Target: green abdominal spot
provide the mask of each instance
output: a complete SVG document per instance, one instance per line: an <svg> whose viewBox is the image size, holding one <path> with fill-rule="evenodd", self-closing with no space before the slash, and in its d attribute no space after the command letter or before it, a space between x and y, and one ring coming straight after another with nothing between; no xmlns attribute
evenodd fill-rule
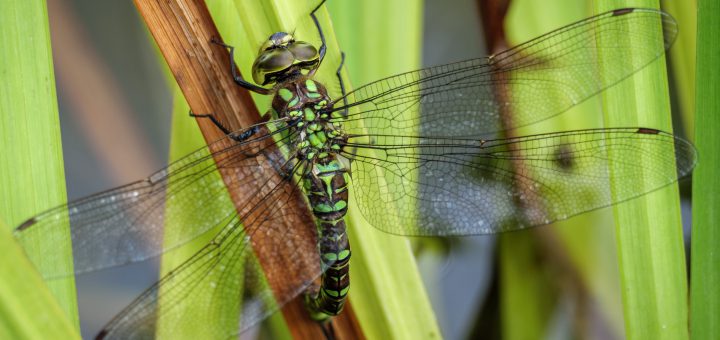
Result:
<svg viewBox="0 0 720 340"><path fill-rule="evenodd" d="M339 277L331 276L329 278L334 281L337 282L344 279L347 275L343 275Z"/></svg>
<svg viewBox="0 0 720 340"><path fill-rule="evenodd" d="M339 292L337 291L327 289L323 289L324 292L328 295L335 298L339 297L344 296L346 295L349 289L349 285L348 287L346 287L340 291Z"/></svg>
<svg viewBox="0 0 720 340"><path fill-rule="evenodd" d="M347 207L347 202L341 200L335 203L335 211L339 211Z"/></svg>
<svg viewBox="0 0 720 340"><path fill-rule="evenodd" d="M346 249L345 249L336 254L337 253L326 253L322 254L323 259L325 259L327 263L328 262L332 262L345 260L350 254L350 250Z"/></svg>
<svg viewBox="0 0 720 340"><path fill-rule="evenodd" d="M347 207L347 203L344 201L339 201L334 204L334 206L331 206L327 204L318 204L313 207L314 211L323 213L336 212L341 210Z"/></svg>

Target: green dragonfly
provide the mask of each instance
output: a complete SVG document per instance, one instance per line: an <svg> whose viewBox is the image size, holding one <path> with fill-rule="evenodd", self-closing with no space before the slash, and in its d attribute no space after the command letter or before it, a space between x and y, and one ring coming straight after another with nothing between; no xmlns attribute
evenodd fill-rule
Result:
<svg viewBox="0 0 720 340"><path fill-rule="evenodd" d="M253 84L239 76L232 62L229 73L238 85L255 92L273 96L270 119L240 131L230 132L213 115L207 115L227 136L170 164L146 179L62 205L31 218L16 229L15 235L24 246L48 235L50 230L71 224L71 238L53 240L60 244L72 243L75 269L49 268L42 273L50 279L128 264L156 257L200 237L210 237L208 244L167 274L118 315L100 332L99 338L135 338L155 335L160 322L199 326L207 337L231 337L264 319L294 298L304 293L309 313L322 322L341 312L349 291L350 247L344 224L351 191L355 195L360 214L375 228L391 234L421 236L450 236L494 234L542 225L644 195L692 172L697 157L691 143L657 129L633 127L577 130L515 137L504 136L503 114L512 113L513 128L538 122L559 114L620 81L662 56L676 36L676 23L667 13L648 9L622 9L600 14L548 33L493 56L422 69L385 78L345 93L338 70L338 79L344 94L331 99L324 85L313 79L325 56L326 43L315 13L322 4L311 12L322 42L318 48L285 32L273 33L263 45L253 67ZM266 267L282 268L283 289L269 287ZM190 231L179 238L163 235L164 224ZM247 191L249 199L234 205L227 192ZM55 249L40 249L34 260L58 257ZM610 177L629 179L611 193ZM614 63L601 73L597 54ZM306 220L301 208L309 208L315 220ZM175 336L173 327L162 331L164 335Z"/></svg>

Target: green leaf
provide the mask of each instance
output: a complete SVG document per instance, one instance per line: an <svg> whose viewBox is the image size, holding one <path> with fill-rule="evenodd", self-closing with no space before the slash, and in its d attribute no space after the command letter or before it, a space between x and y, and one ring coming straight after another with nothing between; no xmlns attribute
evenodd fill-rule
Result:
<svg viewBox="0 0 720 340"><path fill-rule="evenodd" d="M696 98L697 104L695 141L701 158L693 176L693 207L691 305L691 333L693 339L717 339L720 335L720 250L720 217L718 213L720 185L720 178L717 170L720 166L720 99L720 74L717 69L720 64L720 28L717 24L717 19L720 14L720 2L703 0L698 2L697 53L697 91Z"/></svg>
<svg viewBox="0 0 720 340"><path fill-rule="evenodd" d="M677 185L670 185L633 200L615 206L616 230L623 297L623 306L625 322L625 334L628 339L687 339L688 332L687 286L681 217ZM668 85L665 69L665 58L661 57L632 77L607 90L602 94L606 111L606 125L611 126L640 126L672 131ZM598 13L618 8L635 7L657 8L657 1L627 1L613 0L594 5ZM650 170L652 163L639 155L637 161ZM646 39L635 42L638 49L644 44L654 44L658 42ZM613 178L613 185L620 189L625 178ZM610 70L614 60L601 60ZM643 175L640 170L637 175L642 181ZM657 27L659 40L662 28ZM673 152L671 147L665 152Z"/></svg>
<svg viewBox="0 0 720 340"><path fill-rule="evenodd" d="M683 128L682 135L692 140L695 129L694 123L696 86L696 32L694 28L697 27L697 1L666 1L661 4L664 10L671 14L677 21L680 28L673 48L669 51L673 85L672 90L677 96L673 97L674 107L680 110L673 115L681 118L682 125L677 126Z"/></svg>
<svg viewBox="0 0 720 340"><path fill-rule="evenodd" d="M0 221L0 248L4 252L0 259L0 284L0 339L44 339L48 338L69 339L80 339L77 329L77 324L72 323L43 280L33 268L33 264L28 260L22 249L14 240L7 225Z"/></svg>
<svg viewBox="0 0 720 340"><path fill-rule="evenodd" d="M0 22L4 23L0 35L0 73L2 77L0 84L0 111L3 115L0 121L0 201L0 218L9 224L1 226L7 232L34 214L65 202L65 191L59 121L50 46L50 38L46 6L44 1L15 1L2 1L0 5ZM8 275L2 275L4 283L2 294L8 296L7 302L2 319L18 321L15 325L7 325L11 329L31 335L52 335L43 331L57 331L61 335L79 328L74 282L73 277L47 282L57 301L52 301L50 296L42 293L48 289L31 275L34 269L14 246L7 234L1 237L7 248L3 245L2 267ZM59 246L44 241L58 237L41 235L30 239L23 246L27 255L42 273L47 266L62 266L67 268L72 266L71 248L66 248L64 258L39 259L40 249ZM45 301L49 306L46 312L38 311L38 301ZM69 238L69 228L55 231ZM37 330L26 329L32 324ZM39 296L31 297L36 290ZM22 280L27 276L27 282Z"/></svg>

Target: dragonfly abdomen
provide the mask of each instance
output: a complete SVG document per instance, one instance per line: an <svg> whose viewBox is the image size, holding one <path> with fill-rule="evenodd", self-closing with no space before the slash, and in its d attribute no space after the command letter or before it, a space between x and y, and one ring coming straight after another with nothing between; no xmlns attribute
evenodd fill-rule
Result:
<svg viewBox="0 0 720 340"><path fill-rule="evenodd" d="M343 164L337 160L333 153L315 162L312 169L303 176L303 185L314 215L318 232L319 248L322 268L324 272L320 289L316 296L308 296L307 302L314 318L321 320L338 314L342 311L349 288L349 261L351 253L344 218L347 210L348 196L348 173Z"/></svg>

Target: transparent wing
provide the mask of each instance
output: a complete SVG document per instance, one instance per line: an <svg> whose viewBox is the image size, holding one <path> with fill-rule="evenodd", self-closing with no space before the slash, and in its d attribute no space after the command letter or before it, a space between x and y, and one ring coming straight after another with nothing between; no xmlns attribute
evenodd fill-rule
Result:
<svg viewBox="0 0 720 340"><path fill-rule="evenodd" d="M36 249L33 260L38 265L45 259L57 258L60 245L72 243L75 274L146 260L189 241L224 223L236 213L227 193L226 185L234 189L259 188L276 173L267 160L270 156L278 158L277 150L272 152L274 145L270 131L282 131L286 129L284 122L269 122L237 133L248 138L239 143L228 136L190 154L143 180L97 194L51 209L28 220L15 230L15 236L23 246L30 246L38 239L47 240L49 234L58 239L48 240L59 246ZM45 278L63 277L74 274L56 266L39 266ZM173 227L184 231L183 235L173 238L163 234L166 219L173 219ZM193 211L194 215L181 219L167 216L166 204L179 211ZM71 237L60 238L57 234L47 232L70 223ZM217 170L233 172L232 181L224 182ZM289 138L279 142L280 147L291 142ZM208 209L210 205L223 208Z"/></svg>
<svg viewBox="0 0 720 340"><path fill-rule="evenodd" d="M99 336L120 339L166 337L171 338L184 337L194 334L201 338L228 338L241 332L265 318L287 302L307 289L321 273L314 224L294 208L299 204L305 205L301 192L288 176L279 182L268 182L259 189L264 193L246 204L242 217L233 216L220 232L204 247L187 261L173 270L139 297L105 327ZM288 222L296 228L287 228Z"/></svg>
<svg viewBox="0 0 720 340"><path fill-rule="evenodd" d="M25 245L45 236L45 232L70 222L75 271L84 272L144 260L162 253L171 254L173 249L200 237L210 240L207 244L151 287L110 322L98 337L105 338L150 338L160 335L175 337L197 334L202 338L228 338L260 321L308 288L321 274L315 226L301 192L294 182L294 176L306 170L307 164L298 162L292 149L298 138L283 122L269 122L232 134L243 138L239 142L228 136L190 154L144 180L63 205L32 218L16 230L16 237ZM60 277L73 274L51 269L43 273L46 277ZM230 199L226 186L232 193L241 191L245 200ZM49 248L37 258L58 256ZM173 227L173 232L163 231L166 222Z"/></svg>
<svg viewBox="0 0 720 340"><path fill-rule="evenodd" d="M428 136L484 136L507 128L501 125L501 111L510 108L513 113L511 127L519 127L543 120L563 112L634 73L662 55L675 39L677 32L676 21L666 13L648 9L625 9L600 14L553 31L493 56L433 67L397 75L365 85L335 101L335 111L352 109L343 127L349 134L394 134L397 130L412 129ZM612 65L600 72L599 55L606 61L613 60Z"/></svg>
<svg viewBox="0 0 720 340"><path fill-rule="evenodd" d="M637 197L674 182L691 171L695 164L696 154L693 145L668 133L650 129L622 128L572 131L484 141L480 140L378 135L351 136L341 154L352 161L352 188L361 213L373 226L388 233L421 236L491 234L546 224ZM621 184L612 186L611 179Z"/></svg>

